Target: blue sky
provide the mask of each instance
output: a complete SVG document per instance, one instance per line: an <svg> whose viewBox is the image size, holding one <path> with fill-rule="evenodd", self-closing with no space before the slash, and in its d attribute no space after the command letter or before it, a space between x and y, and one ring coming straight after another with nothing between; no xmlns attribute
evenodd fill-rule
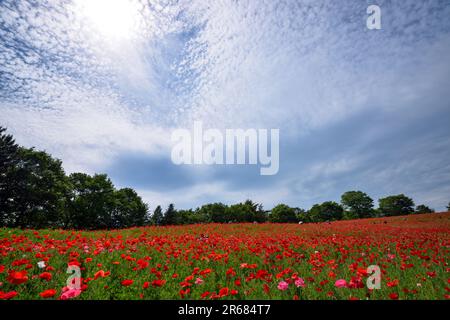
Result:
<svg viewBox="0 0 450 320"><path fill-rule="evenodd" d="M361 189L376 199L387 195L404 193L438 210L443 210L450 198L450 1L322 1L318 0L280 1L143 1L133 0L19 1L0 0L0 124L7 127L20 144L44 149L61 159L67 172L107 172L117 187L131 186L153 207L173 202L180 208L194 207L206 202L234 203L250 198L269 208L279 202L308 209L312 204L328 200L338 201L342 192ZM260 176L256 166L176 166L170 161L171 132L178 128L191 128L195 119L212 128L280 128L280 170L276 176ZM381 30L368 30L366 9L371 3L381 7Z"/></svg>

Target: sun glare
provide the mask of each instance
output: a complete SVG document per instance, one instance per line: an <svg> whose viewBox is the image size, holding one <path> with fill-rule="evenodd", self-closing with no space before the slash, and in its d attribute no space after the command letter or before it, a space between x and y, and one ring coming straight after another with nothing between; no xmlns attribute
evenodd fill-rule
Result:
<svg viewBox="0 0 450 320"><path fill-rule="evenodd" d="M138 32L139 22L140 17L139 13L139 9L135 2L131 0L76 0L76 10L83 22L88 24L94 31L99 32L102 36L117 40L131 38Z"/></svg>

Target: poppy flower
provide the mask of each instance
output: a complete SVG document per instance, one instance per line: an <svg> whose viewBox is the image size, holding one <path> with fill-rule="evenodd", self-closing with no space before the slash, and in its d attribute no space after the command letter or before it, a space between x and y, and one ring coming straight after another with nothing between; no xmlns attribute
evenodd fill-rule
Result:
<svg viewBox="0 0 450 320"><path fill-rule="evenodd" d="M62 300L66 300L74 298L80 295L82 291L79 289L69 289L61 294L60 299Z"/></svg>
<svg viewBox="0 0 450 320"><path fill-rule="evenodd" d="M27 272L28 271L10 271L8 276L6 280L12 284L18 285L24 283L28 281Z"/></svg>
<svg viewBox="0 0 450 320"><path fill-rule="evenodd" d="M152 286L155 287L162 287L166 282L166 280L156 279L158 280L154 280L152 283Z"/></svg>
<svg viewBox="0 0 450 320"><path fill-rule="evenodd" d="M305 283L303 279L301 278L297 278L294 283L296 287L305 287Z"/></svg>
<svg viewBox="0 0 450 320"><path fill-rule="evenodd" d="M280 283L279 281L277 288L282 291L284 291L288 289L289 284L285 281L281 281Z"/></svg>
<svg viewBox="0 0 450 320"><path fill-rule="evenodd" d="M40 274L39 277L39 278L44 280L49 281L52 279L52 274L48 272L44 272Z"/></svg>
<svg viewBox="0 0 450 320"><path fill-rule="evenodd" d="M397 279L395 279L395 280L387 282L386 285L389 287L395 287L399 284L399 280Z"/></svg>
<svg viewBox="0 0 450 320"><path fill-rule="evenodd" d="M394 300L398 300L399 297L397 293L390 293L389 295L390 299Z"/></svg>
<svg viewBox="0 0 450 320"><path fill-rule="evenodd" d="M225 288L221 288L218 294L220 296L218 297L223 297L228 295L230 291L228 287L223 287Z"/></svg>
<svg viewBox="0 0 450 320"><path fill-rule="evenodd" d="M100 277L105 277L105 273L104 270L100 270L96 272L94 276L94 280L96 280Z"/></svg>
<svg viewBox="0 0 450 320"><path fill-rule="evenodd" d="M340 279L335 282L335 286L338 288L343 288L347 287L347 283L346 280L342 279Z"/></svg>
<svg viewBox="0 0 450 320"><path fill-rule="evenodd" d="M121 282L122 286L131 286L129 285L133 284L134 281L130 279L126 279Z"/></svg>
<svg viewBox="0 0 450 320"><path fill-rule="evenodd" d="M39 294L42 298L50 298L56 295L56 290L52 289L49 289L44 291Z"/></svg>
<svg viewBox="0 0 450 320"><path fill-rule="evenodd" d="M188 288L185 290L181 289L179 292L181 298L183 298L190 293L190 288Z"/></svg>
<svg viewBox="0 0 450 320"><path fill-rule="evenodd" d="M17 296L19 294L15 291L13 291L7 292L5 293L0 291L0 300L9 300Z"/></svg>

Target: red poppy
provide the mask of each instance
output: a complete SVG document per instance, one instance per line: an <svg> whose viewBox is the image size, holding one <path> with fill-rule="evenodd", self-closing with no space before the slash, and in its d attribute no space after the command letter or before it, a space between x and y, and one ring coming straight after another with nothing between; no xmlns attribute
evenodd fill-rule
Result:
<svg viewBox="0 0 450 320"><path fill-rule="evenodd" d="M201 270L200 275L204 275L208 274L212 272L212 269L206 269L202 271Z"/></svg>
<svg viewBox="0 0 450 320"><path fill-rule="evenodd" d="M182 298L183 298L190 293L190 288L185 289L187 290L183 290L183 289L179 291L179 293L181 297Z"/></svg>
<svg viewBox="0 0 450 320"><path fill-rule="evenodd" d="M19 285L28 281L27 272L28 271L10 271L8 276L7 279L11 284Z"/></svg>
<svg viewBox="0 0 450 320"><path fill-rule="evenodd" d="M13 298L19 294L15 291L6 292L6 293L0 291L0 300L8 300Z"/></svg>
<svg viewBox="0 0 450 320"><path fill-rule="evenodd" d="M40 274L39 277L39 278L44 280L49 281L52 279L52 274L48 272L44 272Z"/></svg>
<svg viewBox="0 0 450 320"><path fill-rule="evenodd" d="M220 296L218 297L223 297L228 295L229 293L229 288L227 287L223 287L225 288L221 288L218 294Z"/></svg>
<svg viewBox="0 0 450 320"><path fill-rule="evenodd" d="M150 283L148 282L144 282L143 287L143 289L147 289L149 287Z"/></svg>
<svg viewBox="0 0 450 320"><path fill-rule="evenodd" d="M390 294L389 295L390 299L394 300L398 300L399 297L397 293L392 293Z"/></svg>
<svg viewBox="0 0 450 320"><path fill-rule="evenodd" d="M50 298L56 295L56 290L52 289L49 289L44 291L39 294L42 298Z"/></svg>
<svg viewBox="0 0 450 320"><path fill-rule="evenodd" d="M94 280L98 279L100 277L104 277L106 276L104 271L102 270L100 270L96 272L94 276Z"/></svg>
<svg viewBox="0 0 450 320"><path fill-rule="evenodd" d="M131 286L129 285L133 284L134 281L130 279L126 279L121 282L122 286Z"/></svg>
<svg viewBox="0 0 450 320"><path fill-rule="evenodd" d="M152 286L156 287L160 287L164 285L166 282L166 280L165 280L157 279L159 280L155 280L152 282Z"/></svg>

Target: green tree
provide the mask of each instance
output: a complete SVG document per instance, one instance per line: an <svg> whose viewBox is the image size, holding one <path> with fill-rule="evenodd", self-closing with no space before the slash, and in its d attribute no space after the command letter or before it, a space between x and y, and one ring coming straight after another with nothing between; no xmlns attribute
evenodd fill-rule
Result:
<svg viewBox="0 0 450 320"><path fill-rule="evenodd" d="M156 225L161 225L163 222L163 216L162 209L160 205L158 205L155 209L152 216L151 217L150 222L151 220L151 224Z"/></svg>
<svg viewBox="0 0 450 320"><path fill-rule="evenodd" d="M141 197L131 188L122 188L124 189L117 190L114 195L115 199L115 203L112 215L112 221L114 228L124 228L138 226L142 226L146 223L148 211L148 205L143 202Z"/></svg>
<svg viewBox="0 0 450 320"><path fill-rule="evenodd" d="M231 221L234 222L264 222L267 218L265 213L262 208L262 206L250 200L247 200L243 203L234 204L226 208L225 213L226 219L229 223Z"/></svg>
<svg viewBox="0 0 450 320"><path fill-rule="evenodd" d="M212 204L208 204L204 205L198 209L196 213L200 216L202 216L207 220L204 222L207 222L224 223L228 221L228 218L226 214L227 207L225 204L221 203L210 203Z"/></svg>
<svg viewBox="0 0 450 320"><path fill-rule="evenodd" d="M271 210L271 214L269 216L269 221L276 223L287 223L298 222L297 217L295 209L288 206L284 204L279 204Z"/></svg>
<svg viewBox="0 0 450 320"><path fill-rule="evenodd" d="M414 212L414 201L408 197L403 194L395 195L379 199L379 211L383 214L387 216L392 216L405 215L410 214Z"/></svg>
<svg viewBox="0 0 450 320"><path fill-rule="evenodd" d="M7 182L11 185L10 204L10 221L14 220L13 226L23 228L31 228L60 227L66 204L66 197L69 191L69 185L60 160L52 158L48 153L20 147L18 153L18 163L10 171L10 180Z"/></svg>
<svg viewBox="0 0 450 320"><path fill-rule="evenodd" d="M177 212L175 209L173 204L169 204L169 205L166 211L165 211L162 223L164 225L172 225L176 224L177 220Z"/></svg>
<svg viewBox="0 0 450 320"><path fill-rule="evenodd" d="M419 214L426 213L434 213L435 211L436 210L432 209L427 206L423 204L419 205L418 205L415 210L415 213Z"/></svg>
<svg viewBox="0 0 450 320"><path fill-rule="evenodd" d="M449 204L447 206L447 210L450 211L450 201Z"/></svg>
<svg viewBox="0 0 450 320"><path fill-rule="evenodd" d="M304 223L308 223L313 222L311 218L311 215L306 210L299 208L295 208L297 219L300 222Z"/></svg>
<svg viewBox="0 0 450 320"><path fill-rule="evenodd" d="M343 208L337 203L332 201L328 201L321 204L315 204L309 211L310 216L311 214L311 219L315 222L319 222L337 220L341 220L343 216Z"/></svg>
<svg viewBox="0 0 450 320"><path fill-rule="evenodd" d="M369 197L366 193L359 191L349 191L344 193L341 197L341 203L343 207L346 212L346 218L354 219L361 218L367 218L373 216L373 199Z"/></svg>
<svg viewBox="0 0 450 320"><path fill-rule="evenodd" d="M68 213L67 226L78 229L94 229L115 228L115 223L113 214L116 204L116 193L113 184L106 174L96 174L92 176L82 173L73 173L68 177L72 188L68 208Z"/></svg>
<svg viewBox="0 0 450 320"><path fill-rule="evenodd" d="M15 142L13 136L5 133L6 129L0 126L0 226L12 226L14 223L14 218L12 215L14 211L14 195L12 173L14 168L18 162L18 157L19 147Z"/></svg>

